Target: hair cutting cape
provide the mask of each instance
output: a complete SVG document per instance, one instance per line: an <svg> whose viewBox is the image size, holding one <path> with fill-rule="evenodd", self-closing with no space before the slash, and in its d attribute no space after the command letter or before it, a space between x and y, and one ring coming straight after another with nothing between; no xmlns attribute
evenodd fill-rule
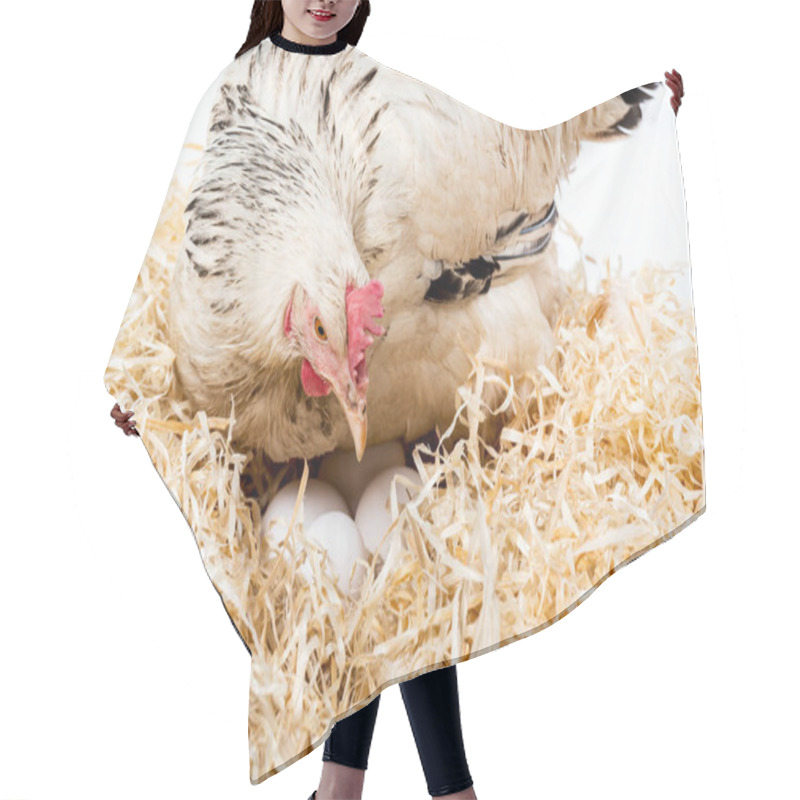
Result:
<svg viewBox="0 0 800 800"><path fill-rule="evenodd" d="M632 88L564 122L538 131L505 125L340 41L321 50L289 46L275 35L227 65L204 95L194 115L104 376L105 386L122 408L133 411L142 442L192 530L205 569L251 659L249 723L250 781L258 784L323 744L334 723L364 706L388 686L510 644L561 619L615 571L681 530L705 511L701 398L683 187L670 92L660 80Z"/></svg>

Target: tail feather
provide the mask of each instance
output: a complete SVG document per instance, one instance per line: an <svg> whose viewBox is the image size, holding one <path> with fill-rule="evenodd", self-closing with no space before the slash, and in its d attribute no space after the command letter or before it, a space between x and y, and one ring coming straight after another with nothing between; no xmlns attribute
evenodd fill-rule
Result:
<svg viewBox="0 0 800 800"><path fill-rule="evenodd" d="M593 109L594 119L590 120L583 138L590 140L605 140L619 138L626 135L637 128L642 118L642 104L654 97L658 88L663 82L651 82L626 91Z"/></svg>

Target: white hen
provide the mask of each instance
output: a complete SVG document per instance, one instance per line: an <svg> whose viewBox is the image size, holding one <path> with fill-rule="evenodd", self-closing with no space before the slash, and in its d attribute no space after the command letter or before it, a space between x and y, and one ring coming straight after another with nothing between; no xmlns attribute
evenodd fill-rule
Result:
<svg viewBox="0 0 800 800"><path fill-rule="evenodd" d="M512 370L532 368L546 358L554 343L552 326L564 296L551 234L558 215L553 200L557 182L568 174L583 140L622 136L636 125L651 84L621 95L550 129L528 131L507 126L402 73L386 68L353 47L321 58L285 52L267 40L232 64L211 114L208 139L186 209L186 233L175 272L170 301L170 334L181 384L197 406L212 414L227 414L234 399L237 440L262 449L275 461L320 455L338 447L355 448L359 460L365 446L400 437L408 441L453 419L455 389L467 378L470 367L468 352L507 362Z"/></svg>

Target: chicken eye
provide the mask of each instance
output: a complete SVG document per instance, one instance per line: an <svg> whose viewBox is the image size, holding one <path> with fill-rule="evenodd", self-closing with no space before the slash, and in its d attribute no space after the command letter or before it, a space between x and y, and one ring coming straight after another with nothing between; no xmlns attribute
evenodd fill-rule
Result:
<svg viewBox="0 0 800 800"><path fill-rule="evenodd" d="M315 332L318 338L322 341L327 341L327 334L318 316L314 320L314 326Z"/></svg>

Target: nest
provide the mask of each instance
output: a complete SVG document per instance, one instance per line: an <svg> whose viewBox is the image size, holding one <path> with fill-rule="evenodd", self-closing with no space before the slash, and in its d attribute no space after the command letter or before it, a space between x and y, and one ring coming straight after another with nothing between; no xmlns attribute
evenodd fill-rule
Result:
<svg viewBox="0 0 800 800"><path fill-rule="evenodd" d="M364 706L388 685L482 654L539 631L566 615L617 569L678 532L705 511L701 396L693 313L671 291L677 272L648 263L631 278L607 268L600 293L587 293L582 261L567 276L571 305L556 325L557 348L551 360L530 374L511 375L503 364L473 361L472 373L455 397L453 422L436 448L419 444L412 455L423 485L413 502L392 510L394 536L385 562L377 555L369 564L359 597L344 597L325 568L325 551L305 537L301 522L294 518L281 553L260 534L261 517L271 496L287 481L301 477L300 499L310 473L307 460L274 465L261 452L237 452L231 442L236 417L216 418L194 411L178 383L167 335L166 309L169 281L183 233L183 211L189 194L175 174L105 374L105 386L122 408L133 411L142 442L193 531L207 572L252 657L249 721L250 782L259 783L310 752L325 739L333 723ZM297 568L304 558L311 561L314 578L310 583Z"/></svg>

